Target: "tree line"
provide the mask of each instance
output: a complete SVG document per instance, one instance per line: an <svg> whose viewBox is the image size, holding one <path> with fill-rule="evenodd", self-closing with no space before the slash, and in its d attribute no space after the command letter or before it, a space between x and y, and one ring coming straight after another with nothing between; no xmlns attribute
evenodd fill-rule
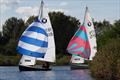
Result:
<svg viewBox="0 0 120 80"><path fill-rule="evenodd" d="M80 25L80 23L78 19L74 17L68 16L63 13L59 12L50 12L49 14L52 25L54 32L56 48L56 53L60 55L66 54L67 52L66 53L66 48L70 40ZM5 55L15 55L17 54L16 49L16 47L18 43L18 41L21 35L26 28L33 22L36 17L37 16L30 16L26 22L24 20L16 18L17 17L12 17L6 20L7 21L3 24L2 28L2 32L0 32L0 54ZM116 20L113 24L110 24L110 22L105 20L102 22L100 22L94 21L95 29L97 37L98 48L105 44L109 38L113 38L120 37L120 20Z"/></svg>
<svg viewBox="0 0 120 80"><path fill-rule="evenodd" d="M28 26L33 22L36 17L37 16L30 16L26 22L24 20L16 18L17 17L12 17L7 20L6 21L3 25L2 32L0 32L0 54L5 55L7 55L12 56L17 54L16 49L16 47L18 43L19 39L21 35ZM65 52L66 54L66 48L68 43L70 39L73 35L80 24L79 20L78 20L75 18L70 16L66 16L64 13L58 12L52 12L50 13L49 14L51 21L54 32L55 39L55 43L57 48L56 49L56 53L58 54L62 54L62 56Z"/></svg>

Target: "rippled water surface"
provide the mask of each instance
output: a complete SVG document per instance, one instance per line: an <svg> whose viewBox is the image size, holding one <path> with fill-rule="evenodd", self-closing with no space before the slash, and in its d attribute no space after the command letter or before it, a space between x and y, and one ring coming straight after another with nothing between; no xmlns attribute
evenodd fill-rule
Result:
<svg viewBox="0 0 120 80"><path fill-rule="evenodd" d="M68 66L55 66L57 67L53 67L52 71L35 71L19 72L19 71L18 67L0 67L0 80L94 80L90 75L90 71L88 70L70 70L70 67Z"/></svg>

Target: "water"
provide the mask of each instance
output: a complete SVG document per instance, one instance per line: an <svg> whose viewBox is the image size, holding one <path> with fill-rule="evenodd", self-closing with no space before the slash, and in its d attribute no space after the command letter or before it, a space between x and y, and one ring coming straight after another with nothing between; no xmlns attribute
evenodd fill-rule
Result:
<svg viewBox="0 0 120 80"><path fill-rule="evenodd" d="M58 67L53 67L53 70L51 71L33 71L23 72L19 72L19 71L18 67L0 67L0 80L94 80L90 75L90 71L88 70L70 70L70 67L66 66L56 66Z"/></svg>

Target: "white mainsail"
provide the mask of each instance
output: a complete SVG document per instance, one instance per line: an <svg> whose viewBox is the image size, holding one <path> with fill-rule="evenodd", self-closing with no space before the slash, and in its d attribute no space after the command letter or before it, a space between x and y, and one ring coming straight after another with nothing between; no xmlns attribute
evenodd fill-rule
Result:
<svg viewBox="0 0 120 80"><path fill-rule="evenodd" d="M86 30L89 42L91 50L91 54L89 60L92 60L95 55L97 51L97 49L96 36L94 26L92 20L92 19L89 12L88 7L86 7L86 9L84 21L83 25L86 27Z"/></svg>
<svg viewBox="0 0 120 80"><path fill-rule="evenodd" d="M48 13L48 12L47 8L43 5L41 10L42 10L40 14L39 19L42 20L43 23L43 27L44 26L46 31L48 35L48 48L44 58L37 58L37 60L40 60L50 62L55 62L55 46L54 35L52 27Z"/></svg>

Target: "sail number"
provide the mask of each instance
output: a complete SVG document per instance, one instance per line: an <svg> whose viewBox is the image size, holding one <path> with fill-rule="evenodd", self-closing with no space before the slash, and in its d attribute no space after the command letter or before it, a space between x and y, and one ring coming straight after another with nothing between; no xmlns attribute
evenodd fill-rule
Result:
<svg viewBox="0 0 120 80"><path fill-rule="evenodd" d="M47 28L46 31L48 34L48 36L53 36L53 33L52 28Z"/></svg>
<svg viewBox="0 0 120 80"><path fill-rule="evenodd" d="M93 29L92 31L89 32L90 36L90 38L91 38L95 37L95 33Z"/></svg>

